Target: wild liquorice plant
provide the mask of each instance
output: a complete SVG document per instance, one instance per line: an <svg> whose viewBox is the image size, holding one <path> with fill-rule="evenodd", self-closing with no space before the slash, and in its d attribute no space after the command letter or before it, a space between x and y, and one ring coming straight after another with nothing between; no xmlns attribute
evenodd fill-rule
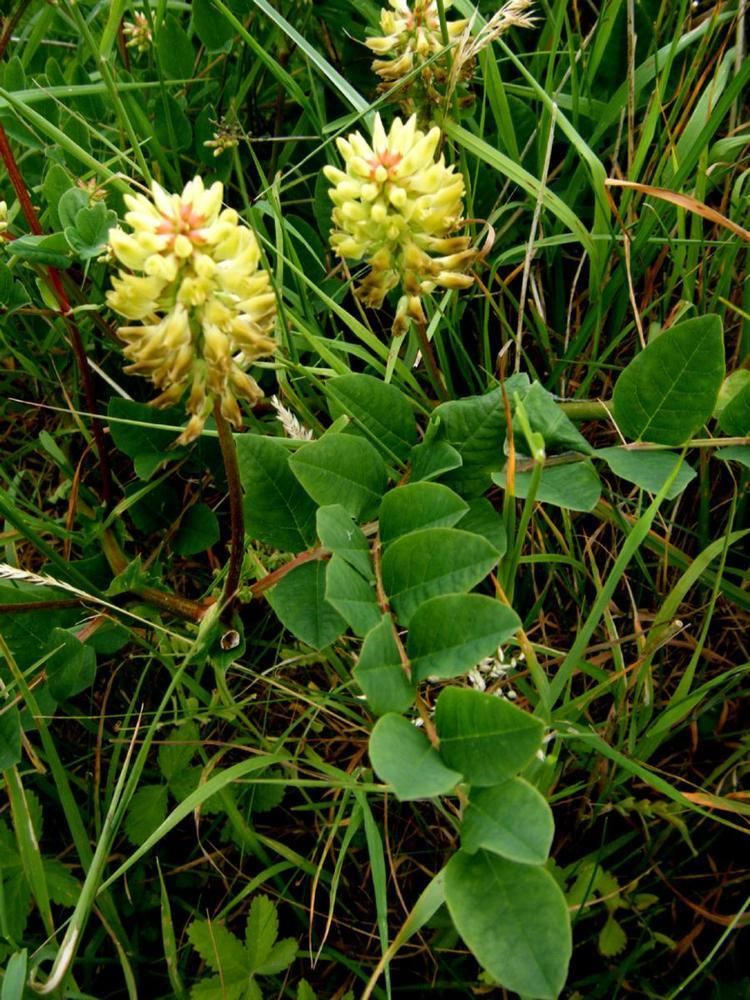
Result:
<svg viewBox="0 0 750 1000"><path fill-rule="evenodd" d="M270 884L285 888L253 826L253 816L282 802L284 775L332 774L268 738L228 687L230 666L261 677L257 661L293 636L310 662L331 657L348 726L366 730L370 753L334 785L357 802L346 837L364 823L375 891L381 961L362 978L365 998L376 993L400 947L444 910L492 984L529 996L556 997L564 989L573 942L571 923L595 900L599 952L610 959L625 948L626 931L613 914L647 904L596 861L560 868L549 859L555 833L550 803L570 746L614 753L586 724L595 695L574 686L582 671L606 697L617 682L588 661L588 645L603 621L612 628L610 600L668 502L680 496L697 476L686 450L709 447L734 469L746 464L750 385L741 367L726 378L723 324L711 309L682 305L628 356L609 399L564 401L542 381L517 329L515 375L486 351L485 392L463 392L445 347L449 330L468 355L473 329L467 302L509 325L491 290L495 272L466 231L468 209L485 181L507 175L531 200L532 240L509 248L511 264L577 239L590 257L589 312L565 354L574 355L620 273L605 287L608 222L601 164L565 120L598 187L585 224L574 213L581 176L572 176L565 200L525 168L505 106L520 116L519 99L496 88L491 109L499 124L491 144L465 114L488 48L510 27L533 27L529 3L512 0L487 22L452 19L451 4L391 1L367 39L383 96L405 115L389 121L354 97L356 129L341 136L314 186L316 206L332 200L331 263L348 279L309 278L310 247L330 234L281 211L284 181L271 178L285 153L262 158L239 124L237 106L216 122L201 110L199 150L228 182L182 181L168 155L150 167L138 141L123 166L161 177L142 190L106 172L107 188L73 181L74 171L55 160L40 175L45 233L6 136L1 147L17 201L0 203L0 283L6 315L17 322L31 303L73 346L85 394L88 370L79 321L114 321L130 371L157 387L156 411L118 394L108 401L108 436L93 431L106 496L110 440L136 486L97 521L98 495L84 482L80 500L88 534L106 554L111 576L100 586L100 565L70 563L2 496L3 518L48 563L39 574L10 565L2 571L12 596L51 602L46 615L8 616L0 754L16 842L3 822L4 880L27 910L32 898L50 945L27 959L24 920L0 921L7 981L55 991L70 977L91 914L100 910L128 968L120 923L108 890L189 816L216 822L215 835L264 865ZM165 671L153 716L144 722L132 709L134 744L114 758L106 816L97 818L95 854L49 748L83 875L79 884L38 851L41 825L19 769L25 753L34 762L27 729L43 720L94 682L100 649L117 650L122 621L134 623L133 640ZM581 514L626 525L622 549L560 651L531 641L518 590L535 518L562 512L566 546ZM276 910L260 895L249 908L245 941L191 909L188 939L202 962L192 996L261 995L257 977L279 977L296 961L297 938L277 940ZM372 809L385 793L432 815L443 836L435 872L397 935L389 935ZM193 49L174 14L144 8L122 27L132 66L159 56L157 78L193 79ZM190 23L212 58L226 52L236 35L267 66L267 51L228 6L194 3ZM642 667L679 626L665 612L657 615L637 663L634 684L646 722L633 721L628 747L646 757L664 736L645 716L653 701ZM300 99L309 128L324 131L298 81L300 35L272 8L267 49L282 53L271 80ZM177 528L151 552L125 556L124 512L143 533L159 531L157 500L180 468L188 471ZM170 565L211 551L214 571L200 602L176 594ZM229 485L232 528L229 561L218 566L219 518L202 498L207 473ZM210 759L199 729L208 718L230 722L249 758L222 767L225 745ZM170 143L184 141L184 105L159 88L157 119ZM184 994L167 892L161 891L163 939L172 990ZM637 517L607 503L612 482L635 488ZM185 683L189 722L165 729L169 709ZM691 712L690 681L680 683L669 711L681 721ZM120 828L136 850L104 877ZM534 78L521 77L554 125L559 110ZM580 430L571 417L610 420L621 437ZM119 127L136 120L126 81L116 97ZM257 639L264 600L278 620L271 642ZM393 317L391 343L368 327L379 308ZM618 803L621 812L654 818L659 810L631 797ZM65 154L89 162L75 118ZM287 437L261 406L274 387ZM53 904L73 910L69 927L56 941ZM162 732L156 779L145 779L149 750ZM70 603L100 610L91 635ZM696 571L686 565L676 596L709 564L705 554ZM100 52L110 52L120 27L108 20ZM245 195L250 166L257 172L258 205ZM711 585L741 600L742 590L718 577ZM362 314L346 297L350 264ZM533 227L540 216L552 222L536 248ZM509 686L504 651L523 667ZM45 448L66 468L67 454L45 437ZM96 652L89 640L108 615L107 629ZM488 233L506 209L504 203L487 213ZM68 301L74 276L88 296ZM351 96L341 75L327 74L340 92ZM14 63L2 85L24 74ZM418 353L432 384L422 385ZM278 41L293 36L296 56ZM39 968L53 957L49 979Z"/></svg>

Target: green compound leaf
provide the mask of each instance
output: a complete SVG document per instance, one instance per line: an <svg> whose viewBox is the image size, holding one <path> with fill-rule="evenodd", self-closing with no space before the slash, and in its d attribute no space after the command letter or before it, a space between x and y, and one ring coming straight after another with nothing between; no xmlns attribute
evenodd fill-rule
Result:
<svg viewBox="0 0 750 1000"><path fill-rule="evenodd" d="M433 435L433 439L428 441L426 437L424 442L413 448L410 457L412 468L412 482L432 480L447 472L460 468L462 464L462 458L458 451L446 441L441 439L437 435Z"/></svg>
<svg viewBox="0 0 750 1000"><path fill-rule="evenodd" d="M71 266L72 262L69 251L69 245L63 233L58 233L50 235L38 235L24 234L13 241L13 255L34 265L49 266L61 269L65 269Z"/></svg>
<svg viewBox="0 0 750 1000"><path fill-rule="evenodd" d="M107 246L109 230L117 224L117 216L115 212L107 209L101 201L91 206L83 207L76 213L74 225L66 226L64 232L67 242L82 260L88 260L99 256Z"/></svg>
<svg viewBox="0 0 750 1000"><path fill-rule="evenodd" d="M603 459L616 475L654 494L658 493L671 474L679 458L676 453L660 451L633 451L619 447L596 450L595 457ZM665 498L671 500L678 496L696 476L696 472L690 465L683 461L675 479Z"/></svg>
<svg viewBox="0 0 750 1000"><path fill-rule="evenodd" d="M155 40L158 51L162 70L167 78L180 79L186 79L192 76L195 57L193 47L186 33L178 21L173 15L169 15L158 28Z"/></svg>
<svg viewBox="0 0 750 1000"><path fill-rule="evenodd" d="M262 895L258 895L253 899L247 919L245 933L245 948L247 959L248 971L252 973L256 972L268 958L278 938L279 919L276 907L269 897Z"/></svg>
<svg viewBox="0 0 750 1000"><path fill-rule="evenodd" d="M470 853L483 849L523 864L543 864L547 859L554 832L554 823L551 808L539 791L523 779L517 777L496 786L472 790L469 804L464 814L461 830L461 843L464 850Z"/></svg>
<svg viewBox="0 0 750 1000"><path fill-rule="evenodd" d="M750 468L750 446L744 445L738 445L720 448L715 451L714 457L728 462L733 461L738 463L746 468Z"/></svg>
<svg viewBox="0 0 750 1000"><path fill-rule="evenodd" d="M430 598L448 593L461 593L469 590L483 579L497 563L499 556L497 550L485 539L478 535L452 528L439 527L415 531L392 542L384 554L382 562L383 585L400 622L406 625L421 603Z"/></svg>
<svg viewBox="0 0 750 1000"><path fill-rule="evenodd" d="M619 428L626 437L636 440L642 439L666 445L680 445L689 439L712 415L725 374L722 323L718 316L709 315L685 321L662 333L631 361L616 383L613 396L614 416Z"/></svg>
<svg viewBox="0 0 750 1000"><path fill-rule="evenodd" d="M85 645L67 629L54 628L46 648L54 650L45 663L50 693L56 701L63 701L90 687L96 676L96 656L93 649Z"/></svg>
<svg viewBox="0 0 750 1000"><path fill-rule="evenodd" d="M339 555L334 555L329 562L326 571L326 584L325 597L328 603L333 606L349 625L356 635L364 637L380 621L381 613L379 608L373 583L369 582L355 569Z"/></svg>
<svg viewBox="0 0 750 1000"><path fill-rule="evenodd" d="M542 745L543 725L541 721L499 697L468 689L450 687L443 690L437 699L435 719L440 742L440 754L448 766L461 772L468 783L481 787L495 785L517 774L530 762Z"/></svg>
<svg viewBox="0 0 750 1000"><path fill-rule="evenodd" d="M327 380L324 388L329 400L331 418L335 419L342 414L349 416L375 447L382 451L387 460L392 461L394 457L402 461L406 459L417 439L416 422L412 409L403 393L393 385L367 374L347 374Z"/></svg>
<svg viewBox="0 0 750 1000"><path fill-rule="evenodd" d="M188 937L193 947L211 970L220 974L228 984L248 978L248 964L246 952L241 941L219 921L197 920L188 927Z"/></svg>
<svg viewBox="0 0 750 1000"><path fill-rule="evenodd" d="M134 460L136 471L140 479L148 479L159 466L171 458L184 454L183 450L171 449L180 427L184 422L184 412L175 408L163 410L114 396L108 403L109 428L112 439L119 450ZM158 425L166 425L163 430Z"/></svg>
<svg viewBox="0 0 750 1000"><path fill-rule="evenodd" d="M532 430L542 435L547 450L575 451L590 455L592 448L547 390L539 382L535 382L526 390L521 390L517 394L521 400ZM524 438L519 420L514 417L513 426L517 443L523 442ZM514 408L514 399L511 395L511 404Z"/></svg>
<svg viewBox="0 0 750 1000"><path fill-rule="evenodd" d="M321 560L302 564L288 573L267 593L269 603L285 627L301 640L319 651L329 645L345 631L346 623L339 613L325 600L326 566Z"/></svg>
<svg viewBox="0 0 750 1000"><path fill-rule="evenodd" d="M601 496L601 481L590 460L557 466L550 466L543 469L536 493L536 500L566 509L578 511L590 511L595 507ZM525 500L531 488L533 472L515 472L515 495ZM506 470L501 473L492 473L492 479L498 485L506 488Z"/></svg>
<svg viewBox="0 0 750 1000"><path fill-rule="evenodd" d="M461 519L459 525L460 530L475 533L487 539L501 556L505 554L507 547L507 537L502 517L489 501L484 496L470 501L468 511Z"/></svg>
<svg viewBox="0 0 750 1000"><path fill-rule="evenodd" d="M320 439L302 446L289 460L291 470L311 497L319 504L324 505L339 503L352 517L363 520L375 514L386 487L388 477L384 462L375 448L362 438L347 434L329 433Z"/></svg>
<svg viewBox="0 0 750 1000"><path fill-rule="evenodd" d="M394 714L386 714L377 722L370 737L369 752L373 768L380 779L392 786L397 798L401 801L430 798L450 793L461 780L461 774L448 768L423 732L402 716Z"/></svg>
<svg viewBox="0 0 750 1000"><path fill-rule="evenodd" d="M447 906L458 932L484 968L505 988L527 997L555 1000L564 986L572 948L569 913L562 891L548 871L541 867L519 864L484 851L472 855L460 850L449 862L445 871L445 890Z"/></svg>
<svg viewBox="0 0 750 1000"><path fill-rule="evenodd" d="M214 512L207 504L199 502L188 509L181 521L179 529L172 544L175 552L183 556L187 556L202 552L213 546L219 540L220 532L218 518Z"/></svg>
<svg viewBox="0 0 750 1000"><path fill-rule="evenodd" d="M481 494L489 485L491 472L500 470L505 461L503 447L506 431L505 410L501 388L497 388L483 395L468 397L443 403L433 411L426 440L432 427L438 424L446 440L459 454L462 460L462 466L444 476L444 481L462 495L472 497ZM514 392L526 390L529 385L528 375L522 374L512 376L505 381L507 396L512 400Z"/></svg>
<svg viewBox="0 0 750 1000"><path fill-rule="evenodd" d="M317 532L322 545L344 560L368 580L374 580L374 575L367 538L348 513L338 504L319 507L317 514Z"/></svg>
<svg viewBox="0 0 750 1000"><path fill-rule="evenodd" d="M384 615L379 623L366 636L353 675L365 694L371 711L377 715L383 715L389 712L404 712L413 704L415 696L415 688L406 676L397 644L394 635L394 628L390 615Z"/></svg>
<svg viewBox="0 0 750 1000"><path fill-rule="evenodd" d="M467 503L452 490L446 486L430 482L419 482L398 487L388 492L383 499L380 511L380 539L384 546L395 538L419 529L442 526L452 527L464 516L468 509Z"/></svg>
<svg viewBox="0 0 750 1000"><path fill-rule="evenodd" d="M750 371L741 369L732 373L725 381L720 393L715 413L720 427L728 436L745 436L750 434Z"/></svg>
<svg viewBox="0 0 750 1000"><path fill-rule="evenodd" d="M289 452L281 443L259 435L244 434L235 436L240 474L244 496L245 531L252 537L287 552L299 552L315 542L315 520L316 506L291 471L289 464Z"/></svg>
<svg viewBox="0 0 750 1000"><path fill-rule="evenodd" d="M407 650L416 682L432 677L449 678L459 676L472 668L483 658L496 652L497 648L521 627L521 622L515 612L489 597L475 594L450 594L436 597L422 603L411 618L407 643Z"/></svg>

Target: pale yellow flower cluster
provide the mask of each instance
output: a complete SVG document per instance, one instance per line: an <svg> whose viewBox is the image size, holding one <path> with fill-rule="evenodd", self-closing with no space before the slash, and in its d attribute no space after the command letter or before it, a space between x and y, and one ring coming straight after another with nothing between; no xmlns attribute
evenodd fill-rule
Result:
<svg viewBox="0 0 750 1000"><path fill-rule="evenodd" d="M123 27L123 32L127 39L126 46L129 48L133 48L139 53L146 53L151 47L153 42L153 38L149 23L145 14L137 11L134 15L134 22L124 22Z"/></svg>
<svg viewBox="0 0 750 1000"><path fill-rule="evenodd" d="M0 201L0 234L6 231L8 225L7 216L7 203L4 201Z"/></svg>
<svg viewBox="0 0 750 1000"><path fill-rule="evenodd" d="M367 39L366 44L378 58L373 61L372 68L381 78L380 91L385 92L397 89L395 96L407 114L415 111L424 113L429 105L442 104L446 96L445 86L449 76L451 56L442 32L436 0L415 0L411 5L405 0L389 0L390 8L381 10L380 23L382 35ZM447 41L449 48L466 32L468 20L446 20ZM464 78L471 76L471 67L466 65ZM449 8L453 0L445 0L444 8ZM409 80L404 79L414 72L414 76Z"/></svg>
<svg viewBox="0 0 750 1000"><path fill-rule="evenodd" d="M263 394L246 369L259 357L270 355L276 347L271 335L275 320L276 303L267 272L259 267L260 254L257 239L231 208L222 210L223 186L219 181L206 190L199 176L186 185L181 195L168 193L154 182L151 199L142 194L126 196L128 232L116 227L109 232L110 250L122 266L107 295L108 306L135 324L120 327L118 334L127 345L123 352L132 362L128 371L148 377L162 392L153 402L161 407L178 402L189 389L188 410L192 416L177 443L186 444L200 435L214 399L219 399L223 416L237 427L242 421L237 396L255 404Z"/></svg>
<svg viewBox="0 0 750 1000"><path fill-rule="evenodd" d="M397 117L387 134L380 118L376 114L371 145L358 131L336 142L345 163L345 170L326 165L325 175L333 185L329 192L334 205L331 244L338 257L365 262L371 268L356 293L367 305L380 308L387 293L400 284L403 290L393 327L395 335L407 330L409 317L422 324L425 319L420 297L437 288L464 288L473 284L473 277L464 273L476 256L468 237L451 235L463 224L464 179L452 166L446 166L444 156L434 159L442 135L436 126L425 133L418 129L415 115L405 123Z"/></svg>

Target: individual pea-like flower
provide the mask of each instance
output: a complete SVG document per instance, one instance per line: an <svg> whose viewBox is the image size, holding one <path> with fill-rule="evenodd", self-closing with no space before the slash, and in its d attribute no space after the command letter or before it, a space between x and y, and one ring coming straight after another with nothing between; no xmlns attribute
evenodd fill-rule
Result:
<svg viewBox="0 0 750 1000"><path fill-rule="evenodd" d="M182 194L170 194L154 181L150 198L142 194L124 196L128 211L124 217L132 232L116 227L109 231L109 246L121 266L106 297L110 307L133 324L120 327L117 334L125 342L124 355L132 362L127 371L149 378L162 391L152 402L159 407L177 403L188 391L189 422L176 444L186 444L200 435L214 400L220 400L221 414L237 427L242 420L237 397L256 404L263 394L246 369L259 357L270 355L276 347L271 335L275 320L276 302L267 271L259 267L260 253L256 237L232 209L222 209L223 185L218 181L206 190L200 176L186 184Z"/></svg>
<svg viewBox="0 0 750 1000"><path fill-rule="evenodd" d="M4 201L0 201L0 234L6 232L8 225L7 214L8 216L7 207L7 203Z"/></svg>
<svg viewBox="0 0 750 1000"><path fill-rule="evenodd" d="M338 257L367 263L370 271L357 289L357 296L368 306L380 308L387 293L401 284L403 293L397 307L393 334L404 333L410 318L421 324L426 321L420 297L438 288L469 288L474 278L465 272L477 255L468 236L452 235L463 223L464 179L452 166L446 166L443 154L434 159L442 135L436 126L425 133L417 128L416 115L405 123L397 117L387 134L379 115L375 116L371 145L358 131L336 141L345 163L345 171L329 165L323 171L333 186L328 193L334 203L331 245Z"/></svg>
<svg viewBox="0 0 750 1000"><path fill-rule="evenodd" d="M396 98L406 113L418 112L428 117L428 108L446 100L446 86L451 66L451 48L466 31L469 22L465 20L446 20L447 42L443 35L436 0L415 0L411 5L405 0L389 0L390 9L385 8L381 11L380 22L381 35L366 39L365 43L378 58L373 61L372 68L381 79L379 90L387 93L394 89ZM466 63L463 68L461 82L469 80L474 67ZM444 9L450 8L453 0L445 0Z"/></svg>

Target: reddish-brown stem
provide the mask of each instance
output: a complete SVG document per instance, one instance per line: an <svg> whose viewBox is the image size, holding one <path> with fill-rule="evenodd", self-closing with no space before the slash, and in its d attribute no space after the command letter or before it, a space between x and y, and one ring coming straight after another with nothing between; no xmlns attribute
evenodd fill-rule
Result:
<svg viewBox="0 0 750 1000"><path fill-rule="evenodd" d="M58 270L48 266L47 271L50 286L57 301L61 315L69 332L72 349L81 378L88 411L92 414L98 413L93 383L81 335L72 315L72 310ZM34 235L43 235L43 229L31 200L27 186L19 169L4 129L0 123L0 156L3 161L29 227ZM94 418L92 431L99 461L103 499L106 507L110 505L112 491L109 458L103 428L100 422Z"/></svg>
<svg viewBox="0 0 750 1000"><path fill-rule="evenodd" d="M253 597L259 597L266 591L274 586L286 575L294 569L307 562L325 559L330 556L330 552L322 547L316 547L300 553L291 560L265 576L249 587Z"/></svg>
<svg viewBox="0 0 750 1000"><path fill-rule="evenodd" d="M0 40L0 58L1 60L12 37L12 33L30 2L30 0L18 0L17 8L14 13L9 15L5 21L4 26Z"/></svg>
<svg viewBox="0 0 750 1000"><path fill-rule="evenodd" d="M147 603L172 613L188 621L200 622L210 607L210 603L200 603L170 592L163 591L150 587L135 587L131 592ZM102 534L102 550L112 570L116 575L121 573L127 568L128 562L127 558L121 549L113 533L106 529Z"/></svg>
<svg viewBox="0 0 750 1000"><path fill-rule="evenodd" d="M0 605L0 615L7 614L13 614L29 612L38 612L44 610L55 610L81 607L82 599L78 598L72 598L70 599L64 599L44 601L18 602L16 603Z"/></svg>

